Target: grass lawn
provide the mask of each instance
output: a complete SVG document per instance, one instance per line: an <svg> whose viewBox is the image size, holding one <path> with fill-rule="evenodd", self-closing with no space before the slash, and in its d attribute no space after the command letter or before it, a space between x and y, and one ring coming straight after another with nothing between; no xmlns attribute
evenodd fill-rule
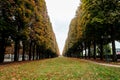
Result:
<svg viewBox="0 0 120 80"><path fill-rule="evenodd" d="M27 62L15 63L3 65L0 65L0 80L120 80L120 68L108 67L95 64L83 60L71 58L59 57L60 58L48 59L37 61Z"/></svg>

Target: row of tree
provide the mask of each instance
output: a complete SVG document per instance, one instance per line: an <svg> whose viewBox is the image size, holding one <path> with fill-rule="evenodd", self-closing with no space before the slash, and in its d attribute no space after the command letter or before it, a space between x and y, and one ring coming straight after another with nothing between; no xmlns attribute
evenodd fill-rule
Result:
<svg viewBox="0 0 120 80"><path fill-rule="evenodd" d="M59 55L58 45L57 44L54 32L53 33L52 25L49 18L47 11L45 0L0 0L0 63L4 61L4 57L6 48L8 46L14 45L14 53L10 53L13 54L14 54L14 61L18 61L19 59L19 51L21 46L22 48L22 60L25 60L25 55L29 55L29 60L34 59L32 60L37 59L46 58L55 57Z"/></svg>
<svg viewBox="0 0 120 80"><path fill-rule="evenodd" d="M99 50L99 56L102 61L104 57L104 54L103 45L107 45L108 43L112 43L112 59L113 61L117 61L117 57L115 47L115 40L120 41L120 6L120 0L81 0L80 6L78 8L76 12L76 16L72 20L71 22L69 31L67 40L64 48L63 55L66 56L72 57L74 56L79 57L81 54L83 57L83 51L85 52L84 55L84 56L89 58L94 57L92 58L96 59L96 46ZM91 49L93 49L93 54L91 54ZM88 55L87 53L86 49L87 51L88 49Z"/></svg>

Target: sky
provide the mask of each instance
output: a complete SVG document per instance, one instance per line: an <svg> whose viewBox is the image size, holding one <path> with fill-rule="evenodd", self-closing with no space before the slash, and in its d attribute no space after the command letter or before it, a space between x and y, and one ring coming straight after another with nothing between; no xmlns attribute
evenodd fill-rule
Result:
<svg viewBox="0 0 120 80"><path fill-rule="evenodd" d="M50 21L51 21L54 32L55 33L57 42L59 47L60 53L62 53L65 43L66 38L67 38L69 27L70 21L71 21L74 16L75 18L75 14L80 2L80 0L45 0L46 2L47 9L49 17L50 17Z"/></svg>

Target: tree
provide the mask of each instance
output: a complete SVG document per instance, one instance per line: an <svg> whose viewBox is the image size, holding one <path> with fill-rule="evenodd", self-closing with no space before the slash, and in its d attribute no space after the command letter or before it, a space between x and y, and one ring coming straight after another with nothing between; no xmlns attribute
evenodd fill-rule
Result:
<svg viewBox="0 0 120 80"><path fill-rule="evenodd" d="M52 26L48 15L47 12L45 0L24 0L26 1L18 0L4 0L0 1L0 37L0 62L3 62L4 58L5 50L5 46L6 42L10 36L12 40L13 40L15 45L14 48L14 61L18 61L19 59L19 46L21 41L22 43L23 52L22 56L23 62L25 59L25 55L28 49L29 49L29 59L30 61L32 57L32 55L34 60L37 55L37 58L40 57L40 53L43 52L42 55L46 57L46 56L45 52L47 51L51 51L50 52L49 56L50 55L54 57L60 55L59 54L59 51L55 37L55 35L52 29ZM44 47L44 51L39 50L37 50L41 48ZM54 53L54 56L53 55Z"/></svg>
<svg viewBox="0 0 120 80"><path fill-rule="evenodd" d="M78 30L77 32L77 36L76 41L81 41L83 44L83 42L86 43L85 48L85 49L88 48L89 52L88 54L90 58L91 53L90 55L90 49L91 45L94 45L94 60L96 56L96 45L100 45L100 55L101 61L103 58L103 45L112 42L113 60L114 61L118 60L117 59L115 51L115 40L118 40L118 37L115 37L119 35L117 32L119 32L120 30L118 27L119 23L120 24L119 20L120 16L119 14L120 12L119 8L120 10L120 1L118 0L108 0L110 1L106 0L81 0L81 3L77 10L76 15L77 20L76 21L76 28L72 29L74 30L72 32L70 27L69 34L70 34L77 29ZM70 37L72 37L72 35L71 35L69 36L68 35L68 40L67 38L66 44L69 44L70 39L69 38ZM67 52L66 48L66 46L65 44L64 50L66 50ZM76 43L71 44L73 45ZM67 49L69 50L71 48ZM111 38L108 37L110 36ZM74 37L73 39L75 39ZM72 40L71 41L72 43ZM87 46L89 47L86 47ZM65 54L65 51L64 52Z"/></svg>

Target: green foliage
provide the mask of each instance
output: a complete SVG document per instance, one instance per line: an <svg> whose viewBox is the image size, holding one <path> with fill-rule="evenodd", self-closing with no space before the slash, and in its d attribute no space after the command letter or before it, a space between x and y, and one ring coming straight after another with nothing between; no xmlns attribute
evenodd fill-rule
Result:
<svg viewBox="0 0 120 80"><path fill-rule="evenodd" d="M119 32L120 30L118 27L119 27L120 21L120 1L118 0L81 0L81 3L76 12L76 15L74 19L73 18L74 22L74 24L72 20L71 22L70 29L69 28L68 38L67 38L63 53L64 54L68 52L69 52L70 48L74 46L75 45L77 45L75 44L79 42L82 43L92 43L94 42L98 44L98 45L101 44L101 40L103 39L104 41L103 43L106 44L110 43L113 38L115 39L113 40L119 40L118 34L120 36ZM71 44L69 48L68 45L72 43L72 46ZM108 37L109 35L111 38L110 40ZM104 36L104 39L102 37Z"/></svg>
<svg viewBox="0 0 120 80"><path fill-rule="evenodd" d="M107 54L111 54L111 50L112 50L109 44L108 45L104 45L104 53Z"/></svg>

